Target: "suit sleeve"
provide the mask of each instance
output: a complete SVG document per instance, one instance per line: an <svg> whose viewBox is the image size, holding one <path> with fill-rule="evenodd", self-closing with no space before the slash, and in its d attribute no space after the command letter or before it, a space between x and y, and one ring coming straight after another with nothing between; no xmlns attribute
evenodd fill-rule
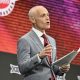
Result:
<svg viewBox="0 0 80 80"><path fill-rule="evenodd" d="M30 46L27 40L23 39L21 39L18 41L17 48L17 58L19 69L22 74L26 74L27 72L32 70L33 69L38 65L40 64L40 61L37 55L35 55L32 57L30 57L30 53L31 55L30 50Z"/></svg>

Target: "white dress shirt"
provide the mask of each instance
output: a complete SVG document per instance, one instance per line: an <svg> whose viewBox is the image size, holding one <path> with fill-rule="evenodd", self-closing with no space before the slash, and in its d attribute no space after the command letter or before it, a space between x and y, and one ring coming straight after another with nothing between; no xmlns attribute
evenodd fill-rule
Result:
<svg viewBox="0 0 80 80"><path fill-rule="evenodd" d="M44 45L44 41L43 37L40 37L44 34L42 32L33 27L32 30L36 33L40 40L43 45ZM44 33L45 35L45 32Z"/></svg>

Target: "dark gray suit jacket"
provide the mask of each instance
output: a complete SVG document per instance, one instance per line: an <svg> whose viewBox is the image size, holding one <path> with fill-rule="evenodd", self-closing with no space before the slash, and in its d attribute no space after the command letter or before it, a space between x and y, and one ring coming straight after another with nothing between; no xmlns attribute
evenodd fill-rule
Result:
<svg viewBox="0 0 80 80"><path fill-rule="evenodd" d="M51 76L50 66L47 61L46 58L48 57L46 57L42 59L40 60L42 61L39 60L37 55L44 47L43 45L36 34L32 29L31 31L26 34L19 39L17 47L17 55L18 65L21 73L24 77L24 80L49 80L49 79ZM54 62L56 59L56 45L55 40L51 37L47 35L47 37L49 41L52 46L53 49L52 54L52 61ZM62 75L62 74L58 67L53 65L51 65L52 69L56 75Z"/></svg>

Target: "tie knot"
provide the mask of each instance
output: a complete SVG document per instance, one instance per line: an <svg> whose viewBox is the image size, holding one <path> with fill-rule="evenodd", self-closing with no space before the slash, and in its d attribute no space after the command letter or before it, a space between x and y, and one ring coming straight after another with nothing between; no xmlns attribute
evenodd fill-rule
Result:
<svg viewBox="0 0 80 80"><path fill-rule="evenodd" d="M44 46L47 46L48 44L48 40L45 34L42 35L42 36L44 39Z"/></svg>
<svg viewBox="0 0 80 80"><path fill-rule="evenodd" d="M45 39L46 39L46 35L44 34L41 36Z"/></svg>

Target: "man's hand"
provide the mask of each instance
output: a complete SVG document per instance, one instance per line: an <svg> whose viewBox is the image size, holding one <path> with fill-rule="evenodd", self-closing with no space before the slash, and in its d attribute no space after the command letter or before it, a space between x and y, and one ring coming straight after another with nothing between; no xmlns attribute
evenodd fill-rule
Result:
<svg viewBox="0 0 80 80"><path fill-rule="evenodd" d="M62 65L60 68L60 70L64 73L68 72L70 68L70 64L66 65Z"/></svg>
<svg viewBox="0 0 80 80"><path fill-rule="evenodd" d="M39 54L38 54L40 58L44 58L46 56L52 56L50 54L52 51L52 46L50 44L45 47L44 48Z"/></svg>

